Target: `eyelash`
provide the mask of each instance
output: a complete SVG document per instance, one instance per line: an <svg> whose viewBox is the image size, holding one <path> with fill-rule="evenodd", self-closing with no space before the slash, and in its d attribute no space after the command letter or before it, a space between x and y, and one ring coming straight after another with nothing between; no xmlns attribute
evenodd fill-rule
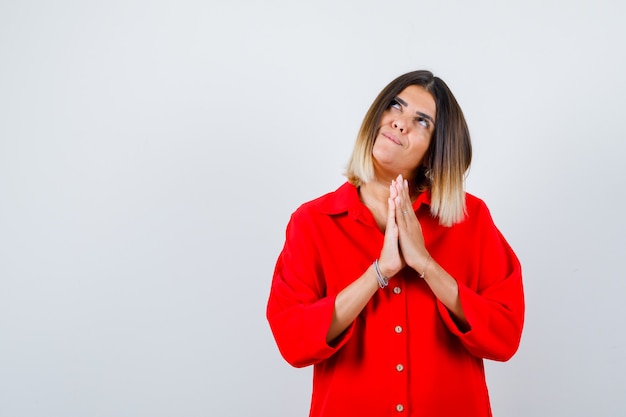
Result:
<svg viewBox="0 0 626 417"><path fill-rule="evenodd" d="M422 117L418 117L413 120L418 123L423 127L427 129L428 127L429 129L430 124L428 120ZM390 102L389 108L393 108L397 110L402 110L401 104L395 99Z"/></svg>
<svg viewBox="0 0 626 417"><path fill-rule="evenodd" d="M421 125L425 128L427 128L429 127L429 123L427 119L420 117L419 117L415 119L418 123L423 124Z"/></svg>

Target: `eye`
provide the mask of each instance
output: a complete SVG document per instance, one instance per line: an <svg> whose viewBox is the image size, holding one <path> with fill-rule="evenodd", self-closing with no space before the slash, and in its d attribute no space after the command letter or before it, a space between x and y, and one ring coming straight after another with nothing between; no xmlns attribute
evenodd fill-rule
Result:
<svg viewBox="0 0 626 417"><path fill-rule="evenodd" d="M390 102L389 107L389 108L393 108L397 110L401 110L402 108L401 104L396 100L394 99Z"/></svg>
<svg viewBox="0 0 626 417"><path fill-rule="evenodd" d="M416 123L427 129L430 125L429 121L425 118L421 117L417 117L415 120Z"/></svg>

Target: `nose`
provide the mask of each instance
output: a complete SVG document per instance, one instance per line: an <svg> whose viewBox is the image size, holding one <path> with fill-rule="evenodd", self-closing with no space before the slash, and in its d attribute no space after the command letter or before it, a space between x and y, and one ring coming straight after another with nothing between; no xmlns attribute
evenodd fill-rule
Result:
<svg viewBox="0 0 626 417"><path fill-rule="evenodd" d="M401 130L399 131L404 133L405 127L404 121L400 118L395 119L392 124L394 128Z"/></svg>

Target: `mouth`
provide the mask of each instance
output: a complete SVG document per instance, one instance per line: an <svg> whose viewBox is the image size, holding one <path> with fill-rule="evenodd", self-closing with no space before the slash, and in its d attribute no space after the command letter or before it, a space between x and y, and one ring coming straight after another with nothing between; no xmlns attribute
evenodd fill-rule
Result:
<svg viewBox="0 0 626 417"><path fill-rule="evenodd" d="M381 133L383 137L384 137L398 145L402 145L398 138L393 135L386 133Z"/></svg>

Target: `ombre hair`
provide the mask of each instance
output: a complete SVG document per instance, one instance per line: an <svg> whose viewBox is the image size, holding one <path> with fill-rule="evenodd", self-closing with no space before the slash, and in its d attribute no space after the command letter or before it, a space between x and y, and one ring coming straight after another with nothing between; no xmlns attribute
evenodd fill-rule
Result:
<svg viewBox="0 0 626 417"><path fill-rule="evenodd" d="M466 213L464 184L465 174L470 166L472 153L470 135L462 110L445 82L428 71L420 70L401 75L386 86L378 95L368 110L358 133L355 145L345 173L349 182L358 187L374 179L373 147L377 136L382 115L399 93L409 86L414 85L420 86L432 95L436 104L435 126L429 146L420 165L414 173L411 186L421 192L430 191L431 197L430 211L433 216L438 218L440 225L450 226L463 220Z"/></svg>

